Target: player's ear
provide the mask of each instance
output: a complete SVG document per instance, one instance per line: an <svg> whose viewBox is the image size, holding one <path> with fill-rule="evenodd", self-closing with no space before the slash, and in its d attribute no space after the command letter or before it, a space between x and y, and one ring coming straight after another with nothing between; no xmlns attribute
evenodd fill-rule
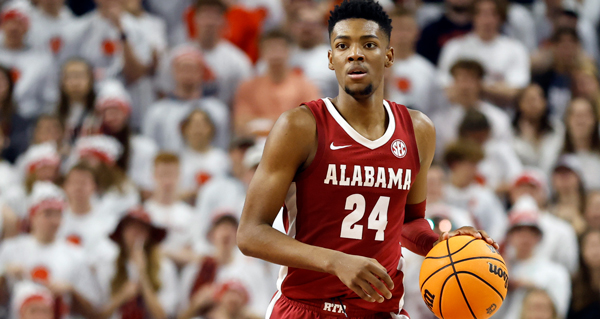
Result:
<svg viewBox="0 0 600 319"><path fill-rule="evenodd" d="M394 62L394 48L390 46L387 49L386 56L385 67L388 68L392 66Z"/></svg>
<svg viewBox="0 0 600 319"><path fill-rule="evenodd" d="M332 51L330 50L328 50L328 67L330 70L334 70L333 62L332 61Z"/></svg>

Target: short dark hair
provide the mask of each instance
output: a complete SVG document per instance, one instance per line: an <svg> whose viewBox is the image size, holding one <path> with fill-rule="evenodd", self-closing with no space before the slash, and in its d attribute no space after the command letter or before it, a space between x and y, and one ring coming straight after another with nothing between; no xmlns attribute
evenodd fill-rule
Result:
<svg viewBox="0 0 600 319"><path fill-rule="evenodd" d="M453 64L450 70L450 74L454 76L456 71L460 69L461 70L465 70L470 71L476 74L479 79L483 79L485 75L485 70L482 64L479 62L475 60L465 59L460 59Z"/></svg>
<svg viewBox="0 0 600 319"><path fill-rule="evenodd" d="M454 142L447 147L445 151L443 159L446 165L450 168L457 162L467 161L476 163L480 161L484 158L484 153L481 146L470 140L466 140L462 139Z"/></svg>
<svg viewBox="0 0 600 319"><path fill-rule="evenodd" d="M335 26L339 21L356 18L357 19L364 19L376 22L389 40L390 39L392 27L390 18L379 3L374 0L345 0L340 4L335 6L334 10L330 11L330 17L328 21L328 32L330 37Z"/></svg>
<svg viewBox="0 0 600 319"><path fill-rule="evenodd" d="M581 41L576 29L568 27L560 27L552 34L551 39L550 39L552 43L558 43L564 35L570 36L578 43L582 42Z"/></svg>
<svg viewBox="0 0 600 319"><path fill-rule="evenodd" d="M194 4L194 9L197 10L203 7L208 7L210 6L217 7L223 11L221 12L225 12L227 10L227 6L223 1L219 0L196 0Z"/></svg>
<svg viewBox="0 0 600 319"><path fill-rule="evenodd" d="M274 29L267 32L263 35L262 36L260 40L261 45L264 41L274 39L280 39L285 40L288 44L292 45L293 41L289 34L286 32L280 29Z"/></svg>
<svg viewBox="0 0 600 319"><path fill-rule="evenodd" d="M488 1L494 3L496 9L496 13L500 16L500 19L502 23L507 21L508 11L508 4L506 0L477 0L472 4L473 15L477 15L478 7L480 3Z"/></svg>
<svg viewBox="0 0 600 319"><path fill-rule="evenodd" d="M491 128L489 121L483 113L475 109L469 109L465 114L461 123L459 127L459 137L465 137L465 135L472 132L489 131Z"/></svg>

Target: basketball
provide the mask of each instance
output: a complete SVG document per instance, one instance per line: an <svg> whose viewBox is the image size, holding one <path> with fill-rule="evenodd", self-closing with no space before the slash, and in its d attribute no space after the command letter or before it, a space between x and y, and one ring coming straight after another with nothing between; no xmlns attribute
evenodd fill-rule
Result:
<svg viewBox="0 0 600 319"><path fill-rule="evenodd" d="M468 236L455 236L436 245L424 259L420 272L420 289L422 297L428 307L440 319L483 319L490 318L500 307L507 293L508 279L507 268L503 259L496 249L483 240Z"/></svg>

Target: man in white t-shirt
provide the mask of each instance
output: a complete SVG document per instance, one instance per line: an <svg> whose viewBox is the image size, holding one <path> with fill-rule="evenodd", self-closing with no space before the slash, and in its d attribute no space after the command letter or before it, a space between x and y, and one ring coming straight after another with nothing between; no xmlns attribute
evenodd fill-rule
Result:
<svg viewBox="0 0 600 319"><path fill-rule="evenodd" d="M579 268L579 247L576 232L570 224L547 211L548 197L550 193L549 189L548 182L543 172L537 169L529 168L522 172L514 181L509 194L510 202L515 203L522 195L528 195L534 198L539 208L539 218L538 223L541 230L550 236L543 236L535 251L535 255L544 257L564 266L573 276Z"/></svg>
<svg viewBox="0 0 600 319"><path fill-rule="evenodd" d="M444 162L450 168L449 178L449 182L444 189L444 194L445 202L449 204L465 210L469 212L474 220L476 228L484 230L500 242L504 237L508 225L508 221L502 204L495 194L493 190L489 188L477 183L477 165L484 157L484 153L480 146L474 142L467 140L459 140L448 147L444 155Z"/></svg>
<svg viewBox="0 0 600 319"><path fill-rule="evenodd" d="M390 100L418 110L426 114L431 117L437 110L443 100L443 91L438 81L435 66L425 58L415 52L419 33L417 22L414 16L407 11L399 11L391 16L393 29L392 28L391 44L394 49L395 57L394 64L391 69L387 83L387 95Z"/></svg>
<svg viewBox="0 0 600 319"><path fill-rule="evenodd" d="M77 19L65 4L65 0L39 0L36 7L31 11L31 27L28 34L28 43L37 51L49 53L54 59L54 63L60 66L70 58L76 56L79 51L85 29L85 24L81 19Z"/></svg>
<svg viewBox="0 0 600 319"><path fill-rule="evenodd" d="M197 37L192 44L200 48L205 58L207 70L213 74L213 78L205 77L204 90L204 95L216 97L227 105L231 104L238 86L242 81L249 79L252 74L252 63L246 54L234 45L221 37L226 23L225 17L226 5L219 0L198 0L194 6L194 17L197 30ZM165 57L160 68L160 86L163 91L170 92L173 87L173 83L170 70L172 66L169 58Z"/></svg>
<svg viewBox="0 0 600 319"><path fill-rule="evenodd" d="M169 153L159 153L154 160L154 178L155 186L151 198L145 202L144 207L150 216L152 222L166 229L167 231L167 236L162 244L165 255L173 261L177 266L183 266L189 262L194 261L197 256L192 250L193 246L192 234L195 229L193 223L193 210L189 205L182 201L178 200L178 188L180 173L180 166L179 159L175 154Z"/></svg>
<svg viewBox="0 0 600 319"><path fill-rule="evenodd" d="M508 104L516 97L519 90L527 85L530 80L530 63L528 51L525 46L518 41L507 37L500 34L500 28L506 17L506 7L498 0L477 0L474 5L473 32L462 37L449 41L442 50L439 62L440 75L443 85L448 86L452 84L451 68L457 60L467 58L479 61L484 67L486 74L483 90L485 96L499 103Z"/></svg>
<svg viewBox="0 0 600 319"><path fill-rule="evenodd" d="M94 204L93 197L97 189L95 173L94 169L85 163L79 163L72 167L65 177L63 184L63 188L67 197L68 205L64 210L62 222L58 232L57 237L78 246L82 247L86 253L88 260L92 265L96 265L99 261L111 258L118 253L116 247L108 240L108 236L114 229L118 221L116 215L105 212L101 210Z"/></svg>
<svg viewBox="0 0 600 319"><path fill-rule="evenodd" d="M296 47L292 49L289 63L291 67L301 69L306 76L320 89L323 96L330 97L336 96L338 91L338 83L334 72L328 68L327 53L331 47L325 42L324 36L326 31L326 27L324 23L322 12L316 8L308 6L299 10L291 16L290 27L290 33L294 40Z"/></svg>
<svg viewBox="0 0 600 319"><path fill-rule="evenodd" d="M527 195L522 195L515 203L510 213L510 228L507 234L507 248L514 251L512 258L505 257L508 265L509 281L509 291L502 306L495 315L499 318L510 319L519 318L523 302L528 289L535 288L546 290L553 302L559 317L564 318L568 310L571 294L571 282L569 274L565 267L552 261L547 257L534 254L535 249L539 244L543 237L554 236L556 234L544 232L539 223L539 211L535 200Z"/></svg>
<svg viewBox="0 0 600 319"><path fill-rule="evenodd" d="M225 149L229 142L229 126L230 120L228 107L218 99L211 97L203 97L204 78L208 76L204 57L196 47L188 45L182 45L173 50L166 58L170 66L169 69L175 85L171 92L170 96L156 102L150 107L142 128L142 133L155 141L162 150L178 153L184 149L184 142L181 130L181 123L193 109L200 108L209 114L215 125L216 129L214 142L215 146Z"/></svg>
<svg viewBox="0 0 600 319"><path fill-rule="evenodd" d="M25 235L5 241L0 252L0 268L2 272L2 281L9 284L10 290L15 282L23 280L32 280L47 287L53 294L60 298L59 302L64 307L70 305L69 309L77 310L82 316L91 316L94 312L94 306L98 306L98 301L96 295L96 287L82 249L56 237L61 222L64 203L64 196L61 190L53 184L48 182L39 182L34 185L32 194L29 198L29 218L31 231L29 235ZM75 315L67 312L63 318L71 318Z"/></svg>
<svg viewBox="0 0 600 319"><path fill-rule="evenodd" d="M23 118L32 119L44 113L50 113L54 111L55 103L58 99L57 68L52 64L53 60L49 54L37 51L27 45L26 37L30 27L31 12L32 8L25 2L13 2L2 7L0 28L2 32L2 37L0 45L0 64L11 69L11 77L15 83L13 98L17 103L17 111Z"/></svg>
<svg viewBox="0 0 600 319"><path fill-rule="evenodd" d="M478 62L474 60L459 60L451 67L451 73L454 78L452 90L456 96L453 97L454 103L445 109L440 111L432 117L437 132L436 137L436 155L442 155L446 145L455 140L458 136L460 125L468 109L474 109L479 111L485 115L491 126L491 134L490 139L512 143L513 135L510 119L506 113L501 109L481 99L482 91L482 83L485 72L483 66Z"/></svg>

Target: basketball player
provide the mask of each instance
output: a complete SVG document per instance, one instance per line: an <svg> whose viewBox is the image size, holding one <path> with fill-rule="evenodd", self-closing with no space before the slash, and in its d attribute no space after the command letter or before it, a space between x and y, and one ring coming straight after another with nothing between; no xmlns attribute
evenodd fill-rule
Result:
<svg viewBox="0 0 600 319"><path fill-rule="evenodd" d="M238 234L238 245L245 254L283 265L276 293L267 311L267 318L291 318L300 319L342 317L355 318L388 318L409 319L403 307L403 275L400 243L419 255L426 255L437 241L456 235L469 235L496 244L485 232L467 226L449 234L435 235L424 218L427 172L434 154L435 144L435 130L429 119L419 111L410 111L404 106L383 100L383 72L393 64L394 52L389 43L391 28L390 19L375 0L346 0L332 11L329 21L330 45L329 68L335 71L339 84L338 97L309 102L282 115L269 136L261 162L249 188ZM285 200L284 220L288 237L272 228L272 223Z"/></svg>

